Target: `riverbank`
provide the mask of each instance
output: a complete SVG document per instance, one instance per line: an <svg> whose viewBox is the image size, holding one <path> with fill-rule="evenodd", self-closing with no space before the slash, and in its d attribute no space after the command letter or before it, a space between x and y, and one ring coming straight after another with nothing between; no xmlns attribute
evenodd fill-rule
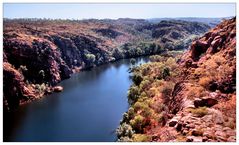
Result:
<svg viewBox="0 0 239 145"><path fill-rule="evenodd" d="M127 94L127 90L132 83L128 71L129 67L131 67L130 59L123 59L112 63L110 63L99 66L92 69L73 74L70 78L59 83L64 89L64 91L60 93L54 93L42 98L21 106L16 110L8 113L8 116L4 116L4 141L70 141L68 142L77 141L108 141L112 142L118 140L115 131L120 121L123 112L127 111L128 107ZM135 59L136 61L135 65L142 64L148 62L148 57L140 57Z"/></svg>

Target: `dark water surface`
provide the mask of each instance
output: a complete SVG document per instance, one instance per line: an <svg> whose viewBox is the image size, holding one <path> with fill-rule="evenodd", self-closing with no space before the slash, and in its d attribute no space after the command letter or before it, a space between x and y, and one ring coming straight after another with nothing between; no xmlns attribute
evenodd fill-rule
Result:
<svg viewBox="0 0 239 145"><path fill-rule="evenodd" d="M17 111L6 116L4 116L4 141L92 141L90 142L99 141L116 141L117 137L116 138L115 130L118 126L124 112L128 110L127 94L131 81L129 78L128 68L130 67L130 59L125 59L116 62L96 67L89 71L84 71L74 75L69 79L65 80L60 83L64 88L64 91L60 93L54 93L39 100L33 101L33 102L20 107ZM136 58L137 64L147 62L148 58Z"/></svg>

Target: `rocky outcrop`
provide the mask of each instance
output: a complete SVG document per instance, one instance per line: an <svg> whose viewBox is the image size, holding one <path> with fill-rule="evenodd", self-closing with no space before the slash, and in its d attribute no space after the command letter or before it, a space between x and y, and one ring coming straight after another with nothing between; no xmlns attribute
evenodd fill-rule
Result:
<svg viewBox="0 0 239 145"><path fill-rule="evenodd" d="M236 142L235 115L235 108L236 110L235 101L235 81L235 69L236 63L235 59L236 55L235 53L236 49L236 18L231 18L233 19L223 21L223 22L200 38L192 43L191 49L182 56L180 60L180 66L183 71L182 74L186 74L183 77L184 82L176 83L172 95L171 104L176 107L169 107L170 111L174 111L175 115L172 119L167 122L164 129L173 135L172 139L162 138L157 141L171 141L204 142ZM219 70L223 68L223 73ZM179 108L176 112L174 108ZM205 88L201 88L202 85ZM159 134L160 137L163 134Z"/></svg>
<svg viewBox="0 0 239 145"><path fill-rule="evenodd" d="M4 81L3 87L4 91L3 96L4 108L8 110L4 110L4 111L16 109L16 107L24 101L30 100L36 98L32 88L27 87L27 85L25 84L23 75L16 70L12 65L6 62L3 62L3 83Z"/></svg>

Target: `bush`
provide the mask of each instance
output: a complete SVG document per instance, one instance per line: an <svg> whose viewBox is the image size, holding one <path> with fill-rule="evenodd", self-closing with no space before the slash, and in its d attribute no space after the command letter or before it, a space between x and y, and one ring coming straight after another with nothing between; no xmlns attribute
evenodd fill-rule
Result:
<svg viewBox="0 0 239 145"><path fill-rule="evenodd" d="M147 118L151 118L153 114L153 110L149 107L147 105L147 107L143 109L141 114L145 117Z"/></svg>
<svg viewBox="0 0 239 145"><path fill-rule="evenodd" d="M135 111L133 107L131 107L128 109L128 113L129 119L130 119L134 118L135 114Z"/></svg>
<svg viewBox="0 0 239 145"><path fill-rule="evenodd" d="M163 97L165 103L169 102L172 92L174 88L174 83L170 82L166 82L166 84L165 82L163 86L161 86L160 91L162 93L162 97Z"/></svg>
<svg viewBox="0 0 239 145"><path fill-rule="evenodd" d="M164 111L160 113L158 117L158 123L162 125L163 127L165 125L168 119L167 113Z"/></svg>
<svg viewBox="0 0 239 145"><path fill-rule="evenodd" d="M159 55L153 55L149 57L150 61L153 62L161 62L165 60L165 57L163 57Z"/></svg>
<svg viewBox="0 0 239 145"><path fill-rule="evenodd" d="M138 85L136 86L140 85L140 84L143 79L142 75L138 73L134 73L133 77L132 78L133 81L135 85Z"/></svg>
<svg viewBox="0 0 239 145"><path fill-rule="evenodd" d="M205 88L208 88L209 84L213 81L211 77L208 77L204 76L206 77L201 77L199 80L199 84Z"/></svg>
<svg viewBox="0 0 239 145"><path fill-rule="evenodd" d="M17 70L22 73L28 71L27 67L23 65L20 65L19 69Z"/></svg>
<svg viewBox="0 0 239 145"><path fill-rule="evenodd" d="M194 86L190 87L190 90L188 91L187 98L190 99L197 98L201 98L208 95L203 87L199 86Z"/></svg>
<svg viewBox="0 0 239 145"><path fill-rule="evenodd" d="M86 59L86 63L90 66L92 66L94 64L95 60L95 55L93 54L85 54Z"/></svg>
<svg viewBox="0 0 239 145"><path fill-rule="evenodd" d="M208 115L208 111L206 107L201 107L197 108L193 108L189 109L189 113L190 112L198 117L202 117L206 115L207 113Z"/></svg>
<svg viewBox="0 0 239 145"><path fill-rule="evenodd" d="M139 88L140 86L140 91L144 91L148 89L149 88L151 84L150 80L145 77L145 79L141 81L140 85Z"/></svg>
<svg viewBox="0 0 239 145"><path fill-rule="evenodd" d="M142 106L146 105L140 102L136 102L133 106L133 107L136 112L142 109L143 108L145 108Z"/></svg>
<svg viewBox="0 0 239 145"><path fill-rule="evenodd" d="M117 59L123 58L124 56L124 55L123 51L119 48L115 48L112 53L113 57L115 57Z"/></svg>
<svg viewBox="0 0 239 145"><path fill-rule="evenodd" d="M167 109L167 107L164 103L163 105L160 101L160 105L159 103L156 109L157 113L161 113L162 111L166 111Z"/></svg>
<svg viewBox="0 0 239 145"><path fill-rule="evenodd" d="M139 56L143 54L143 50L142 52L141 48L137 47L135 51L137 52L135 52L137 57L138 56Z"/></svg>
<svg viewBox="0 0 239 145"><path fill-rule="evenodd" d="M140 116L142 115L138 115L136 116L135 116L133 120L130 121L130 124L137 133L138 133L142 132L145 124L144 123L144 117Z"/></svg>
<svg viewBox="0 0 239 145"><path fill-rule="evenodd" d="M132 104L138 100L139 96L139 90L137 86L131 86L128 92L128 100L130 104Z"/></svg>
<svg viewBox="0 0 239 145"><path fill-rule="evenodd" d="M140 110L141 111L141 115L144 117L146 117L146 118L151 116L153 114L153 110L149 107L149 102L147 101L145 102L136 102L133 107L134 107L134 109L136 112Z"/></svg>
<svg viewBox="0 0 239 145"><path fill-rule="evenodd" d="M135 65L136 61L134 58L131 58L130 60L130 64L133 65Z"/></svg>
<svg viewBox="0 0 239 145"><path fill-rule="evenodd" d="M132 137L134 133L131 126L129 124L123 123L122 126L121 124L119 128L117 128L116 133L118 137L118 138L123 137L127 137L131 138Z"/></svg>
<svg viewBox="0 0 239 145"><path fill-rule="evenodd" d="M162 77L165 81L166 77L170 76L170 69L167 67L165 67L162 72Z"/></svg>
<svg viewBox="0 0 239 145"><path fill-rule="evenodd" d="M37 93L42 94L45 92L48 86L47 84L43 83L40 85L41 84L36 84L35 87L34 87Z"/></svg>

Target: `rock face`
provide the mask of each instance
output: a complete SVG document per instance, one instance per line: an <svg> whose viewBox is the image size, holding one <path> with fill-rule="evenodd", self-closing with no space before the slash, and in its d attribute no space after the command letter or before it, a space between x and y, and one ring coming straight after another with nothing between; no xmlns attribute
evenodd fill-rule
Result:
<svg viewBox="0 0 239 145"><path fill-rule="evenodd" d="M21 73L14 69L12 65L6 62L4 62L3 65L3 77L4 85L3 83L4 95L4 108L8 110L11 110L16 108L21 102L21 101L26 100L32 99L36 97L34 94L34 93L31 88L27 87L27 86L23 80L23 77ZM5 109L4 111L6 111Z"/></svg>
<svg viewBox="0 0 239 145"><path fill-rule="evenodd" d="M236 131L235 126L235 112L236 108L235 99L235 85L236 87L235 78L235 71L236 63L235 59L236 55L236 18L232 18L232 19L224 21L216 27L208 32L197 40L192 43L191 49L182 56L179 62L184 75L183 77L184 81L176 84L172 93L172 98L171 103L176 107L171 107L175 112L173 119L169 120L164 129L170 131L174 128L179 134L172 133L176 138L183 135L184 141L191 142L235 142L236 140L235 135ZM174 140L168 140L160 139L157 141L176 141ZM178 107L177 111L174 110Z"/></svg>
<svg viewBox="0 0 239 145"><path fill-rule="evenodd" d="M4 92L5 104L15 106L11 102L16 102L29 100L26 94L22 95L21 88L20 86L25 86L25 89L31 90L35 96L40 97L45 91L49 93L50 87L54 86L63 79L69 78L72 73L80 70L116 60L122 58L153 54L159 53L164 51L161 46L163 43L156 43L157 38L152 35L152 31L154 34L162 32L157 32L160 27L163 27L164 24L153 24L151 28L151 23L145 20L124 19L112 20L88 20L76 21L28 19L12 20L4 19L3 46L3 61L9 66L4 67L4 83L11 88L16 88L16 91L12 92L6 87L4 87ZM179 29L175 33L172 29L165 32L165 39L172 39L169 41L177 41L188 36L201 34L209 28L206 24L199 23L180 21L180 26L185 23L196 30L190 33L184 32L186 29ZM172 21L167 28L173 27L179 25L177 21ZM15 74L7 78L8 73ZM183 38L179 33L184 33ZM147 43L140 42L142 40ZM12 70L9 72L9 67ZM14 99L14 96L19 96Z"/></svg>

